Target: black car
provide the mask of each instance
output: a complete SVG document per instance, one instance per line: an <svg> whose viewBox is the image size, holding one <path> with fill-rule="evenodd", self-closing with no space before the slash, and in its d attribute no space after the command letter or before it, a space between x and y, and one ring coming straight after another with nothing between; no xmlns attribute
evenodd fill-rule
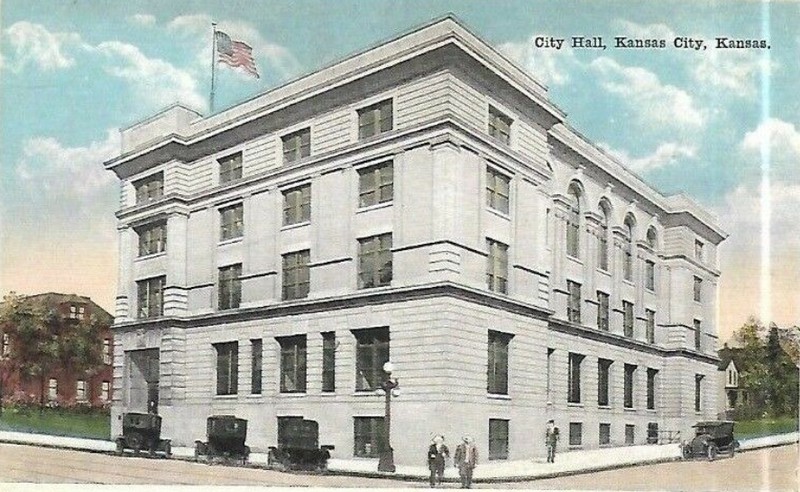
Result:
<svg viewBox="0 0 800 492"><path fill-rule="evenodd" d="M684 459L688 459L698 457L702 457L706 458L710 461L714 460L719 454L728 454L733 457L740 443L734 438L734 422L730 421L703 421L694 425L695 431L695 437L689 442L684 442L682 446L682 454Z"/></svg>
<svg viewBox="0 0 800 492"><path fill-rule="evenodd" d="M319 437L318 422L311 420L307 420L301 417L280 417L278 429L278 446L270 446L268 457L268 467L286 470L299 470L322 471L327 470L327 463L330 456L330 451L334 449L333 445L319 445Z"/></svg>
<svg viewBox="0 0 800 492"><path fill-rule="evenodd" d="M123 435L116 438L116 453L121 456L127 448L131 450L137 455L142 451L147 451L151 456L155 456L158 452L168 458L171 457L171 441L167 439L161 439L160 435L161 431L161 417L155 414L143 413L125 413L123 416Z"/></svg>
<svg viewBox="0 0 800 492"><path fill-rule="evenodd" d="M245 464L250 454L250 448L245 444L247 433L247 420L230 415L208 416L207 423L207 442L195 440L195 458L198 459L203 456L211 459L218 457L228 460L240 460Z"/></svg>

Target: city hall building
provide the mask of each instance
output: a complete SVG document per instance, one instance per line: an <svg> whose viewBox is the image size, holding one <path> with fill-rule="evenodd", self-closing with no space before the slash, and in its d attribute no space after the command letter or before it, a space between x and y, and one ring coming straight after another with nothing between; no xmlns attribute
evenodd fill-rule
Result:
<svg viewBox="0 0 800 492"><path fill-rule="evenodd" d="M561 431L560 449L641 444L716 416L718 244L726 237L714 217L685 195L664 196L572 128L541 84L449 16L207 117L177 104L122 131L122 154L104 164L120 178L118 297L116 303L112 433L120 433L122 412L155 411L163 417L163 435L184 446L205 438L207 416L230 413L249 420L247 443L258 453L283 440L297 417L318 422L320 444L333 444L335 458L376 459L384 429L383 363L391 360L400 391L391 401L391 439L397 464L418 465L433 434L444 434L451 444L467 433L475 438L483 460L543 459L545 425L552 418Z"/></svg>

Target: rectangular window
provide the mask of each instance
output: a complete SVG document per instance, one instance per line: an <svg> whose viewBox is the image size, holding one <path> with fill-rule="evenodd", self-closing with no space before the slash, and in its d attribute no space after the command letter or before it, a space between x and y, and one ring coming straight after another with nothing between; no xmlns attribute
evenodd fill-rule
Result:
<svg viewBox="0 0 800 492"><path fill-rule="evenodd" d="M388 99L358 110L359 139L363 139L384 133L393 129L393 104L391 99Z"/></svg>
<svg viewBox="0 0 800 492"><path fill-rule="evenodd" d="M635 443L635 425L630 424L626 424L625 427L625 444L627 444L631 445Z"/></svg>
<svg viewBox="0 0 800 492"><path fill-rule="evenodd" d="M578 446L582 445L582 423L578 422L569 422L569 446Z"/></svg>
<svg viewBox="0 0 800 492"><path fill-rule="evenodd" d="M212 345L216 352L216 395L233 395L238 393L238 342L226 342Z"/></svg>
<svg viewBox="0 0 800 492"><path fill-rule="evenodd" d="M487 392L491 394L499 394L508 395L509 354L509 345L513 335L496 331L489 330L488 335L488 353L487 376Z"/></svg>
<svg viewBox="0 0 800 492"><path fill-rule="evenodd" d="M581 403L581 364L585 356L580 354L573 353L569 353L568 364L568 403Z"/></svg>
<svg viewBox="0 0 800 492"><path fill-rule="evenodd" d="M598 329L605 331L609 331L609 294L598 291L597 296L598 307L597 320Z"/></svg>
<svg viewBox="0 0 800 492"><path fill-rule="evenodd" d="M510 144L510 130L513 120L495 108L490 106L489 111L488 131L489 135L506 144Z"/></svg>
<svg viewBox="0 0 800 492"><path fill-rule="evenodd" d="M392 278L392 235L391 233L359 239L358 287L360 289L371 288L390 285Z"/></svg>
<svg viewBox="0 0 800 492"><path fill-rule="evenodd" d="M633 304L627 301L623 301L623 330L624 336L629 337L634 337L634 327Z"/></svg>
<svg viewBox="0 0 800 492"><path fill-rule="evenodd" d="M382 366L389 361L390 353L390 347L389 328L373 328L371 329L352 330L356 340L356 391L374 391L380 387L385 378L385 374Z"/></svg>
<svg viewBox="0 0 800 492"><path fill-rule="evenodd" d="M487 249L489 253L487 259L487 288L492 291L506 294L508 291L508 246L500 242L491 239L487 239Z"/></svg>
<svg viewBox="0 0 800 492"><path fill-rule="evenodd" d="M164 184L163 173L159 172L138 181L133 184L136 191L136 203L139 204L146 203L155 200L163 195L163 186Z"/></svg>
<svg viewBox="0 0 800 492"><path fill-rule="evenodd" d="M262 372L263 350L263 343L262 339L251 339L251 394L262 394Z"/></svg>
<svg viewBox="0 0 800 492"><path fill-rule="evenodd" d="M335 332L326 332L322 333L323 343L322 377L322 392L335 392L335 363L336 341Z"/></svg>
<svg viewBox="0 0 800 492"><path fill-rule="evenodd" d="M309 268L310 254L310 250L305 250L286 254L282 256L282 296L283 300L299 299L307 297L310 289L310 273Z"/></svg>
<svg viewBox="0 0 800 492"><path fill-rule="evenodd" d="M632 281L633 277L633 255L632 244L628 243L625 247L623 261L623 274L624 280Z"/></svg>
<svg viewBox="0 0 800 492"><path fill-rule="evenodd" d="M695 404L694 404L696 412L700 412L702 408L701 402L701 398L702 382L705 376L696 373L695 378Z"/></svg>
<svg viewBox="0 0 800 492"><path fill-rule="evenodd" d="M552 388L551 384L552 378L552 362L553 356L555 349L549 348L547 349L546 370L546 393L547 403L552 403Z"/></svg>
<svg viewBox="0 0 800 492"><path fill-rule="evenodd" d="M486 177L486 194L487 206L493 209L506 214L509 214L510 178L488 167L487 166Z"/></svg>
<svg viewBox="0 0 800 492"><path fill-rule="evenodd" d="M243 204L238 204L236 205L220 209L220 240L227 240L243 236Z"/></svg>
<svg viewBox="0 0 800 492"><path fill-rule="evenodd" d="M598 359L598 406L610 406L610 371L613 361L605 359Z"/></svg>
<svg viewBox="0 0 800 492"><path fill-rule="evenodd" d="M701 302L702 296L701 297L702 291L702 278L695 276L693 284L693 300L696 302Z"/></svg>
<svg viewBox="0 0 800 492"><path fill-rule="evenodd" d="M655 369L649 368L647 370L647 409L651 410L655 409L657 376L659 371Z"/></svg>
<svg viewBox="0 0 800 492"><path fill-rule="evenodd" d="M69 313L68 317L71 319L77 319L79 320L84 318L85 310L85 306L73 305L69 305Z"/></svg>
<svg viewBox="0 0 800 492"><path fill-rule="evenodd" d="M285 191L283 193L284 202L283 207L283 225L289 225L306 222L310 221L311 193L311 185L307 184L300 187Z"/></svg>
<svg viewBox="0 0 800 492"><path fill-rule="evenodd" d="M310 156L310 139L311 133L310 128L305 128L282 137L283 149L284 163L290 163L301 159Z"/></svg>
<svg viewBox="0 0 800 492"><path fill-rule="evenodd" d="M109 401L110 397L110 382L108 381L102 381L101 386L101 399L104 403L105 402Z"/></svg>
<svg viewBox="0 0 800 492"><path fill-rule="evenodd" d="M604 221L602 227L601 233L598 239L598 268L604 271L609 271L609 263L608 240L608 225ZM604 220L608 220L605 217Z"/></svg>
<svg viewBox="0 0 800 492"><path fill-rule="evenodd" d="M575 323L581 323L581 285L572 281L567 281L568 293L568 321Z"/></svg>
<svg viewBox="0 0 800 492"><path fill-rule="evenodd" d="M236 264L220 268L218 275L219 279L218 306L218 310L234 309L240 307L241 295L241 282L242 264Z"/></svg>
<svg viewBox="0 0 800 492"><path fill-rule="evenodd" d="M503 419L489 419L489 460L504 460L508 459L509 447L509 420Z"/></svg>
<svg viewBox="0 0 800 492"><path fill-rule="evenodd" d="M302 393L306 391L306 335L295 335L297 336L277 337L276 339L280 345L281 349L280 368L281 379L280 380L280 393Z"/></svg>
<svg viewBox="0 0 800 492"><path fill-rule="evenodd" d="M695 319L693 322L694 334L694 346L697 351L701 350L701 346L702 328L700 320Z"/></svg>
<svg viewBox="0 0 800 492"><path fill-rule="evenodd" d="M76 396L75 398L77 402L84 402L87 400L86 389L86 380L76 380Z"/></svg>
<svg viewBox="0 0 800 492"><path fill-rule="evenodd" d="M2 333L2 346L0 346L0 356L7 356L11 355L10 346L10 337L8 333Z"/></svg>
<svg viewBox="0 0 800 492"><path fill-rule="evenodd" d="M354 457L375 458L379 456L379 452L382 447L384 432L384 417L354 417Z"/></svg>
<svg viewBox="0 0 800 492"><path fill-rule="evenodd" d="M646 339L648 343L655 343L655 313L653 310L645 309L646 317Z"/></svg>
<svg viewBox="0 0 800 492"><path fill-rule="evenodd" d="M138 318L149 318L163 316L163 293L166 277L162 276L144 280L137 281L137 286L138 314Z"/></svg>
<svg viewBox="0 0 800 492"><path fill-rule="evenodd" d="M607 423L599 423L599 445L609 445L611 442L610 435L611 437L611 424Z"/></svg>
<svg viewBox="0 0 800 492"><path fill-rule="evenodd" d="M56 378L50 378L48 382L48 400L52 402L56 400L58 396L58 383Z"/></svg>
<svg viewBox="0 0 800 492"><path fill-rule="evenodd" d="M220 173L219 176L219 180L220 184L229 182L240 179L242 176L242 152L237 152L237 153L218 159Z"/></svg>
<svg viewBox="0 0 800 492"><path fill-rule="evenodd" d="M645 263L645 287L650 291L655 291L655 263L648 259Z"/></svg>
<svg viewBox="0 0 800 492"><path fill-rule="evenodd" d="M634 394L635 374L637 367L636 365L626 364L624 366L624 407L629 409L634 408Z"/></svg>
<svg viewBox="0 0 800 492"><path fill-rule="evenodd" d="M358 170L359 182L359 208L367 207L383 203L393 201L393 161L388 161L377 165L364 168Z"/></svg>
<svg viewBox="0 0 800 492"><path fill-rule="evenodd" d="M704 257L703 253L704 245L701 241L697 240L695 242L695 259L699 261L703 261L703 257Z"/></svg>
<svg viewBox="0 0 800 492"><path fill-rule="evenodd" d="M112 364L113 356L113 349L111 343L111 339L103 339L103 363L108 365Z"/></svg>
<svg viewBox="0 0 800 492"><path fill-rule="evenodd" d="M144 225L136 229L138 236L138 256L144 256L162 252L166 250L167 234L166 221L161 221Z"/></svg>

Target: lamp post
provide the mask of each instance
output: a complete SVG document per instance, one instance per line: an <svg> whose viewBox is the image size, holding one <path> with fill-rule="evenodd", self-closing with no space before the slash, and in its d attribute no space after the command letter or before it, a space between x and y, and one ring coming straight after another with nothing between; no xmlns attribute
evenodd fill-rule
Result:
<svg viewBox="0 0 800 492"><path fill-rule="evenodd" d="M391 375L394 369L392 362L386 362L383 366L383 370L386 375L385 380L380 384L385 396L384 434L385 440L380 450L378 467L378 471L389 472L395 472L395 466L393 458L393 451L390 440L391 430L391 403L392 393L399 385L397 379L392 380Z"/></svg>

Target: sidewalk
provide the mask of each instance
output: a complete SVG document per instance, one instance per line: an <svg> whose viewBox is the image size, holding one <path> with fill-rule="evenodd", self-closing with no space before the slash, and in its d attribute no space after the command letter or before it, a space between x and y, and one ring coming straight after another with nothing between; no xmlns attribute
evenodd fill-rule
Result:
<svg viewBox="0 0 800 492"><path fill-rule="evenodd" d="M527 460L483 462L475 470L474 479L478 482L491 482L516 481L576 474L642 464L676 460L681 456L679 444L647 445L571 451L558 454L555 463L550 464L540 461ZM371 477L380 477L401 480L426 480L430 473L426 466L398 466L395 473L377 472L377 459L344 459L330 458L328 465L329 472L337 474ZM115 444L111 441L0 431L0 442L24 444L96 452L108 453L115 451ZM744 451L799 442L800 434L795 432L786 434L743 440L739 450ZM173 457L180 459L191 459L195 455L192 447L173 447ZM267 453L251 453L249 462L252 466L265 467L267 463ZM458 481L457 471L449 466L445 472L445 481Z"/></svg>

